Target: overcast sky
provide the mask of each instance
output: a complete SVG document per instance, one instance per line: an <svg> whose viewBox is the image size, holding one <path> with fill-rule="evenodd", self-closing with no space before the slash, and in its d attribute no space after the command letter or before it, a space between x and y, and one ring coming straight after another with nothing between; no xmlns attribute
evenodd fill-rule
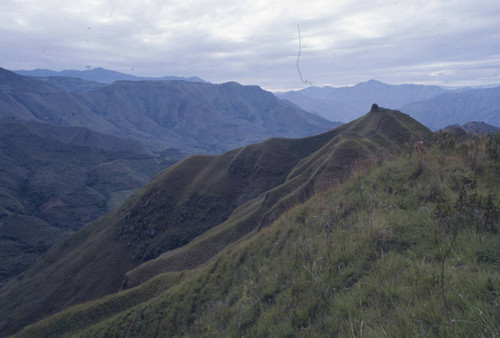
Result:
<svg viewBox="0 0 500 338"><path fill-rule="evenodd" d="M245 84L257 84L268 90L301 89L311 84L341 86L376 79L391 84L416 83L454 86L500 84L500 0L363 0L293 1L177 0L173 1L157 0L0 0L0 66L11 70L43 68L55 70L72 69L81 70L100 67L141 76L198 76L210 82L236 81ZM299 47L299 26L301 51L299 67L302 78L297 70Z"/></svg>

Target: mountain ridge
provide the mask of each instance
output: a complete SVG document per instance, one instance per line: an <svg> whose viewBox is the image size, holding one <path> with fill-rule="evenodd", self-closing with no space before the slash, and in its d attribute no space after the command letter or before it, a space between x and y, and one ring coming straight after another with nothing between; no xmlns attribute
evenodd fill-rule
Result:
<svg viewBox="0 0 500 338"><path fill-rule="evenodd" d="M96 68L83 70L70 70L54 71L46 69L22 70L14 70L15 73L26 76L39 77L61 77L78 78L91 81L95 81L101 83L110 84L116 81L124 80L133 81L142 81L146 80L161 81L179 80L183 81L200 82L206 82L206 81L196 76L188 77L169 76L155 77L151 77L137 76L130 74L123 73L98 67Z"/></svg>
<svg viewBox="0 0 500 338"><path fill-rule="evenodd" d="M376 102L382 106L394 109L399 109L403 104L433 97L448 91L438 86L417 85L413 84L391 85L375 80L370 80L347 87L310 87L297 91L284 92L275 94L280 98L285 99L296 104L303 109L315 112L328 119L338 121L347 122L359 117L368 110L372 103Z"/></svg>
<svg viewBox="0 0 500 338"><path fill-rule="evenodd" d="M356 169L353 178L314 195L310 199L291 208L271 224L260 229L257 234L233 243L199 268L177 272L164 272L136 287L118 292L98 300L74 306L21 330L17 337L62 336L74 335L95 337L126 336L358 336L453 336L498 335L500 327L496 314L498 310L498 221L500 217L499 162L500 138L493 135L482 137L474 136L466 142L450 142L446 132L433 134L433 144L426 143L425 153L403 148ZM369 125L361 123L350 132L370 131ZM380 120L368 123L378 129Z"/></svg>
<svg viewBox="0 0 500 338"><path fill-rule="evenodd" d="M90 80L86 80L79 78L68 77L58 76L51 76L49 77L32 77L35 79L46 83L61 90L69 92L82 93L92 90L99 89L107 85L107 84L102 83Z"/></svg>
<svg viewBox="0 0 500 338"><path fill-rule="evenodd" d="M275 93L276 96L293 104L331 120L342 121L349 121L359 116L362 111L367 109L372 102L376 102L386 107L399 110L409 114L434 131L452 124L464 124L470 121L483 122L500 127L499 94L500 87L496 86L485 88L446 88L435 86L410 84L396 85L391 85L375 80L369 80L350 87L310 87L297 91Z"/></svg>
<svg viewBox="0 0 500 338"><path fill-rule="evenodd" d="M176 148L184 154L198 153L215 154L272 137L303 137L325 131L337 125L320 117L282 103L270 93L256 86L244 86L234 83L220 84L216 85L207 83L180 81L116 81L112 84L80 93L65 91L46 82L26 77L1 69L0 74L0 117L12 116L22 119L49 123L61 126L80 126L116 136L138 140L154 152L161 152L167 149Z"/></svg>
<svg viewBox="0 0 500 338"><path fill-rule="evenodd" d="M500 87L465 90L467 91L451 92L442 94L424 101L417 101L400 107L401 110L417 119L432 129L435 130L454 124L464 124L471 121L475 121L484 122L494 126L500 126Z"/></svg>
<svg viewBox="0 0 500 338"><path fill-rule="evenodd" d="M1 289L0 298L9 311L0 320L4 332L11 332L35 319L77 303L97 298L143 282L142 276L151 277L160 272L181 270L198 266L227 246L275 220L287 210L318 192L343 181L356 166L372 157L407 146L416 140L430 140L433 133L407 115L377 107L362 118L323 134L304 139L273 139L215 156L191 156L160 173L147 185L134 195L120 208L85 227L60 244L54 247L26 273L23 279L10 286ZM44 290L34 287L44 279ZM41 297L45 299L44 303L32 302ZM20 308L13 304L24 304Z"/></svg>

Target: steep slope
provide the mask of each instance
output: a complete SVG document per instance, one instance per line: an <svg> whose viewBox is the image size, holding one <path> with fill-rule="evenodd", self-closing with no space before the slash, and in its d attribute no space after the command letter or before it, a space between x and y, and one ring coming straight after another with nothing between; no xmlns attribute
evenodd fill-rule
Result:
<svg viewBox="0 0 500 338"><path fill-rule="evenodd" d="M232 245L207 264L191 271L164 273L139 286L90 303L78 305L22 330L16 337L71 336L100 337L220 336L224 337L247 336L271 337L282 336L358 336L391 337L434 336L447 337L498 336L500 332L498 309L500 234L498 223L500 216L500 137L474 138L466 143L449 143L444 132L436 135L436 145L419 154L391 156L356 171L355 177L295 207L255 236Z"/></svg>
<svg viewBox="0 0 500 338"><path fill-rule="evenodd" d="M500 126L500 87L495 88L481 89L475 89L466 91L447 93L440 95L428 100L410 103L401 107L401 111L409 114L414 118L430 128L436 130L449 125L457 124L461 125L471 121L485 122L494 126Z"/></svg>
<svg viewBox="0 0 500 338"><path fill-rule="evenodd" d="M0 300L6 309L0 318L0 332L9 333L46 315L80 302L97 298L140 283L161 272L181 270L198 266L227 246L277 219L282 213L316 193L343 181L357 165L374 156L400 149L417 140L429 140L432 132L402 113L379 108L374 105L372 111L362 118L323 134L305 139L272 139L262 143L251 145L217 156L192 156L162 172L117 210L90 224L61 244L53 248L25 274L24 278L0 289Z"/></svg>
<svg viewBox="0 0 500 338"><path fill-rule="evenodd" d="M275 94L280 98L285 99L297 105L307 111L315 112L332 121L338 121L347 122L359 117L367 111L372 103L376 102L382 106L395 109L407 103L429 99L448 91L444 89L436 86L412 85L390 85L374 80L370 80L351 87L342 87L338 88L330 87L310 87L297 91L293 91Z"/></svg>
<svg viewBox="0 0 500 338"><path fill-rule="evenodd" d="M243 86L233 83L217 85L184 81L119 81L105 87L80 93L63 91L64 85L49 85L55 81L44 81L24 77L0 68L0 117L14 117L25 120L41 121L60 126L79 126L117 136L138 140L156 153L171 149L186 154L200 153L211 154L218 153L274 137L304 137L326 131L338 125L322 118L285 104L271 94L255 86Z"/></svg>
<svg viewBox="0 0 500 338"><path fill-rule="evenodd" d="M0 119L0 259L2 263L0 270L0 284L20 273L30 265L51 246L92 220L96 219L121 204L132 192L145 184L153 175L179 159L168 160L151 155L142 145L136 142L94 132L84 128L63 128L41 123Z"/></svg>

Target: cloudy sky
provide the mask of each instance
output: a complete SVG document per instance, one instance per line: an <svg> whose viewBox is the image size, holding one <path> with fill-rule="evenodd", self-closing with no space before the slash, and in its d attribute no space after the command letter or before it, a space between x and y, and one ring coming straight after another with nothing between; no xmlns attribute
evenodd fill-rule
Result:
<svg viewBox="0 0 500 338"><path fill-rule="evenodd" d="M199 76L210 82L238 81L243 84L257 84L269 90L301 89L311 84L341 86L374 79L393 84L416 83L455 86L500 84L500 0L356 0L301 1L169 0L0 0L0 66L11 70L43 68L55 70L72 69L81 70L100 67L143 76Z"/></svg>

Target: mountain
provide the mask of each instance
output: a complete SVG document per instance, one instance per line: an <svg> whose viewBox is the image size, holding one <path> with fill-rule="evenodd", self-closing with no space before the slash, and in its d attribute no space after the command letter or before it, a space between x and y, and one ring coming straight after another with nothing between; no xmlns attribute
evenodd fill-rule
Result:
<svg viewBox="0 0 500 338"><path fill-rule="evenodd" d="M233 82L218 85L183 81L117 81L110 85L81 93L64 91L46 81L40 81L0 69L0 117L13 116L19 119L44 122L60 126L85 127L99 132L139 141L155 152L160 152L173 148L183 154L202 153L214 154L272 137L303 137L326 131L337 125L322 118L285 104L268 92L256 86L243 86Z"/></svg>
<svg viewBox="0 0 500 338"><path fill-rule="evenodd" d="M143 283L160 273L196 268L216 255L227 246L253 235L276 220L288 210L319 192L341 183L365 163L381 156L405 149L417 140L431 141L432 132L405 114L381 108L374 105L371 112L357 120L320 135L301 139L271 139L262 143L249 145L217 156L192 156L166 169L114 211L91 223L50 250L17 280L0 289L0 301L5 307L0 316L0 334L12 333L23 326L75 304L102 297Z"/></svg>
<svg viewBox="0 0 500 338"><path fill-rule="evenodd" d="M442 129L448 131L454 129L460 129L467 133L470 133L478 135L496 134L500 133L500 128L481 122L471 121L461 126L459 125L451 125L444 128Z"/></svg>
<svg viewBox="0 0 500 338"><path fill-rule="evenodd" d="M71 127L85 127L103 133L115 135L119 134L120 130L115 126L90 110L83 98L77 94L64 91L46 82L33 78L21 76L7 70L0 68L0 117L10 117L23 120L48 123L58 126Z"/></svg>
<svg viewBox="0 0 500 338"><path fill-rule="evenodd" d="M287 137L303 137L324 131L337 125L319 117L283 104L270 93L256 86L243 86L233 82L217 85L176 81L162 82L117 82L101 90L88 92L84 96L87 101L91 103L92 110L132 136L148 144L147 136L160 140L171 147L188 149L192 152L216 153L264 140L272 136Z"/></svg>
<svg viewBox="0 0 500 338"><path fill-rule="evenodd" d="M94 90L99 89L106 86L107 84L102 83L94 81L86 80L78 78L65 77L61 76L51 76L47 77L33 77L36 79L45 82L54 87L60 90L69 92L82 93L86 92L90 90Z"/></svg>
<svg viewBox="0 0 500 338"><path fill-rule="evenodd" d="M99 83L110 84L116 81L147 81L145 80L164 81L177 80L195 82L207 82L196 76L192 77L162 76L164 77L144 77L127 74L101 68L94 68L81 71L79 70L72 70L54 71L45 69L25 70L16 70L15 73L25 76L40 77L46 78L49 77L60 77L77 78L90 81L94 81Z"/></svg>
<svg viewBox="0 0 500 338"><path fill-rule="evenodd" d="M284 105L271 94L257 87L242 86L235 83L217 85L179 81L119 81L109 86L99 86L89 91L96 83L80 79L55 77L40 79L22 76L0 68L0 117L4 117L0 136L5 141L1 145L5 149L2 165L7 190L3 192L5 206L22 205L7 213L9 226L2 235L6 240L2 257L22 257L19 253L23 247L26 252L24 258L5 265L0 277L2 283L27 267L51 245L109 210L108 203L115 205L130 192L146 183L155 173L191 153L215 153L265 139L275 135L295 137L309 135L327 130L336 125L309 113ZM55 203L56 208L41 207ZM137 163L143 163L144 168L137 167ZM152 157L152 150L160 156ZM87 164L84 156L90 157Z"/></svg>
<svg viewBox="0 0 500 338"><path fill-rule="evenodd" d="M143 146L137 142L97 133L84 128L64 128L41 123L5 119L0 120L0 259L3 263L0 267L0 285L27 268L52 245L61 241L86 223L96 219L121 204L135 190L146 184L153 175L179 159L167 159L154 156Z"/></svg>
<svg viewBox="0 0 500 338"><path fill-rule="evenodd" d="M332 121L338 121L347 122L357 118L367 111L373 102L376 102L382 106L395 109L411 102L425 100L447 92L445 89L435 86L414 85L410 84L400 85L390 85L374 80L370 80L351 87L344 87L336 88L327 86L323 87L310 87L297 91L293 91L281 93L276 93L277 97L290 101L306 111L314 112Z"/></svg>
<svg viewBox="0 0 500 338"><path fill-rule="evenodd" d="M484 122L491 125L500 126L500 86L493 88L483 88L457 92L445 93L430 99L424 101L414 102L405 105L399 108L432 129L436 130L452 124L457 124L461 125L471 121L477 121Z"/></svg>
<svg viewBox="0 0 500 338"><path fill-rule="evenodd" d="M426 142L424 152L406 148L355 167L351 178L335 184L292 207L271 223L227 247L207 263L195 269L162 273L136 287L69 308L21 330L15 337L75 336L98 337L220 336L225 337L248 336L266 337L287 336L337 337L358 336L391 337L430 336L498 336L500 332L498 314L498 293L500 282L498 276L500 200L500 138L473 137L465 143L447 143L445 131L432 136L436 146ZM412 119L388 112L386 119L376 119L377 114L371 114L331 136L349 133L352 142L356 136L368 136L365 145L377 135L387 137L397 135ZM327 141L323 149L326 156L332 156ZM386 125L397 117L401 125ZM313 163L303 159L296 168ZM155 198L153 194L149 200L153 205ZM40 301L51 301L44 297Z"/></svg>

